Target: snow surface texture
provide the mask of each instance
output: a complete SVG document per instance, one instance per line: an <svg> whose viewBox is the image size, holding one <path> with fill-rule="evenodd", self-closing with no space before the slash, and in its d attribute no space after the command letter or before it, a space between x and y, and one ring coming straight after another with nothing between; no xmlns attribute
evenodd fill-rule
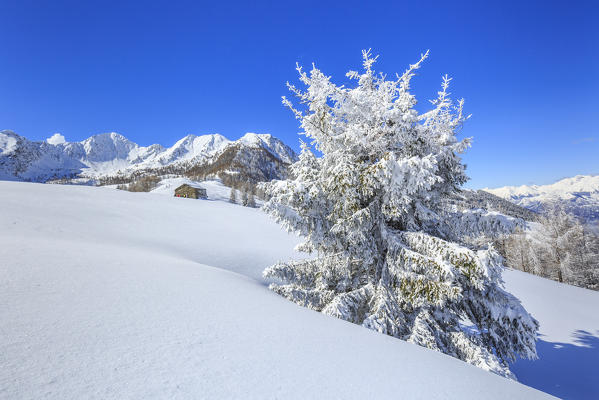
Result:
<svg viewBox="0 0 599 400"><path fill-rule="evenodd" d="M564 206L565 210L570 212L582 218L587 221L599 221L599 175L579 175L574 177L563 179L555 183L549 185L515 186L509 186L493 189L483 189L486 191L498 196L512 201L521 206L537 211L542 211L547 205L558 204Z"/></svg>
<svg viewBox="0 0 599 400"><path fill-rule="evenodd" d="M84 398L299 398L521 399L548 398L545 394L443 355L298 306L269 291L260 277L264 267L282 259L301 256L291 250L300 239L286 234L259 210L213 201L184 199L150 193L133 193L105 188L0 182L0 366L0 398L14 399L33 398L79 399ZM517 272L507 273L508 286L540 321L544 341L563 343L592 360L599 346L582 347L571 334L582 329L597 337L599 295ZM543 358L563 354L551 345L542 348L540 361L515 365L515 372L526 383L525 375L540 377ZM560 371L570 376L596 374L596 364L568 364ZM591 381L579 399L599 393ZM546 386L556 385L547 378Z"/></svg>
<svg viewBox="0 0 599 400"><path fill-rule="evenodd" d="M537 361L518 360L511 368L521 382L525 384L564 399L584 399L595 400L599 398L599 292L584 289L560 283L515 270L506 270L503 275L508 290L520 299L529 312L540 322L540 336L537 342L537 350L539 357Z"/></svg>
<svg viewBox="0 0 599 400"><path fill-rule="evenodd" d="M148 169L153 169L190 162L196 163L205 161L223 151L229 146L240 144L250 148L262 148L284 163L293 162L297 157L291 148L269 134L248 133L236 141L231 141L219 134L201 135L189 135L176 142L172 147L166 148L157 144L145 147L140 146L117 133L106 133L93 136L81 142L65 142L62 135L56 134L44 142L32 142L11 131L0 131L0 180L24 180L45 182L50 179L69 178L76 176L95 178L114 175L118 173L125 174Z"/></svg>

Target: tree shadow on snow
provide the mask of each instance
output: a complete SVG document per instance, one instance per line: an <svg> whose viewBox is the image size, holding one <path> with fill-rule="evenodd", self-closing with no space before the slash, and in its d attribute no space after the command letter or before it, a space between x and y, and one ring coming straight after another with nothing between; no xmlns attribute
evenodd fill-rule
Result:
<svg viewBox="0 0 599 400"><path fill-rule="evenodd" d="M549 342L538 339L537 344L538 360L533 361L520 359L511 365L511 369L516 375L520 383L564 399L599 399L599 331L595 334L582 330L578 330L573 335L575 344Z"/></svg>

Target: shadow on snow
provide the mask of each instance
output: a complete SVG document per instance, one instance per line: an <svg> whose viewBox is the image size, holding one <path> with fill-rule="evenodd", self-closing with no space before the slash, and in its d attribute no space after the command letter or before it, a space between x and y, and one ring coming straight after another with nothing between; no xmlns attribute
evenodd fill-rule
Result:
<svg viewBox="0 0 599 400"><path fill-rule="evenodd" d="M595 334L582 330L578 330L573 335L575 344L565 343L548 342L541 339L537 340L537 350L539 359L533 361L520 359L510 366L521 383L558 397L565 399L599 399L599 330Z"/></svg>

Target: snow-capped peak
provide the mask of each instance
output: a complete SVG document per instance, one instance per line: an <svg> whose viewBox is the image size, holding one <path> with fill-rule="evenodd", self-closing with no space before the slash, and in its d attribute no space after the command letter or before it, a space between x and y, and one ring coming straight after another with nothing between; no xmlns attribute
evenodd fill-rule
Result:
<svg viewBox="0 0 599 400"><path fill-rule="evenodd" d="M114 132L95 135L81 142L88 160L94 162L103 162L117 159L120 160L124 160L128 159L130 152L134 149L140 148L139 146L125 137Z"/></svg>
<svg viewBox="0 0 599 400"><path fill-rule="evenodd" d="M43 142L32 142L10 131L0 131L0 179L18 180L22 179L42 182L52 179L77 176L96 179L100 177L121 174L127 175L140 170L159 170L167 166L180 165L195 165L206 162L222 153L230 145L240 146L250 149L258 148L267 150L273 157L284 163L292 163L297 157L293 150L269 134L258 134L250 133L233 142L219 134L197 135L190 134L177 141L173 146L166 148L158 144L145 147L132 142L124 136L115 132L98 134L79 142L52 141L55 143ZM243 162L249 162L250 158L246 157Z"/></svg>
<svg viewBox="0 0 599 400"><path fill-rule="evenodd" d="M269 144L272 140L272 135L268 134L260 134L248 132L238 140L240 142L249 145L259 145L263 143Z"/></svg>
<svg viewBox="0 0 599 400"><path fill-rule="evenodd" d="M543 211L547 205L560 204L568 211L580 217L584 220L589 221L599 220L599 175L578 175L573 177L560 180L552 184L546 185L535 185L509 186L493 189L483 189L486 191L498 196L512 201L521 206L537 211Z"/></svg>
<svg viewBox="0 0 599 400"><path fill-rule="evenodd" d="M599 175L578 175L573 177L560 180L552 184L544 185L533 185L509 186L493 189L485 188L484 190L501 197L514 199L519 198L537 196L561 198L569 198L574 193L586 193L599 192Z"/></svg>
<svg viewBox="0 0 599 400"><path fill-rule="evenodd" d="M270 134L259 134L249 132L235 142L241 143L250 147L261 147L267 149L272 154L279 158L282 161L286 163L292 163L296 160L296 156L295 152L281 141Z"/></svg>
<svg viewBox="0 0 599 400"><path fill-rule="evenodd" d="M221 149L231 141L219 134L212 134L197 136L198 135L189 134L178 141L171 147L165 150L166 151L157 158L161 165L164 165L175 161L190 160L200 156L208 156Z"/></svg>

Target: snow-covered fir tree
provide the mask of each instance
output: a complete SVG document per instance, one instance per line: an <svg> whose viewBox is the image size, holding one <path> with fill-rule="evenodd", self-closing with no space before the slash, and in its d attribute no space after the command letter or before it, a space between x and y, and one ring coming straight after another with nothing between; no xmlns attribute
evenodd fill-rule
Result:
<svg viewBox="0 0 599 400"><path fill-rule="evenodd" d="M514 233L506 236L502 241L504 254L506 265L523 271L529 273L543 275L541 268L546 265L544 263L540 263L537 255L531 245L531 241L527 237L527 231L518 228Z"/></svg>
<svg viewBox="0 0 599 400"><path fill-rule="evenodd" d="M246 206L251 208L255 208L256 207L256 203L254 194L251 191L248 195L247 202Z"/></svg>
<svg viewBox="0 0 599 400"><path fill-rule="evenodd" d="M248 206L249 198L248 191L247 193L247 189L244 185L241 190L241 204L244 206Z"/></svg>
<svg viewBox="0 0 599 400"><path fill-rule="evenodd" d="M542 227L535 232L536 239L544 253L543 261L551 266L554 274L553 278L560 282L565 282L570 283L575 281L577 270L586 264L584 246L584 231L583 227L575 217L566 213L564 209L556 205L548 210L538 219Z"/></svg>
<svg viewBox="0 0 599 400"><path fill-rule="evenodd" d="M543 214L538 218L539 225L530 232L529 246L536 255L537 270L544 272L543 276L565 283L597 290L599 286L599 253L597 249L599 245L599 236L581 224L580 220L573 215L569 214L560 205L554 205L547 208Z"/></svg>
<svg viewBox="0 0 599 400"><path fill-rule="evenodd" d="M460 155L469 145L470 139L458 140L456 134L466 118L462 112L463 101L453 103L448 92L450 79L446 77L430 111L420 115L415 109L416 99L410 92L410 80L427 55L396 79L390 80L372 70L376 58L367 51L363 53L363 72L350 71L347 75L353 86L339 86L315 67L308 73L298 66L300 80L307 88L303 90L288 83L289 88L299 101L299 107L284 97L283 102L292 110L310 144L303 143L299 161L291 166L291 179L264 184L268 200L264 209L287 229L306 238L297 249L314 254L312 259L279 263L266 269L263 276L272 279L271 289L300 305L445 353L506 377L513 377L507 364L517 356L536 358L535 340L538 324L516 298L502 288L502 259L493 248L469 248L459 242L470 232L460 232L452 221L463 216L447 211L446 202L467 179ZM310 145L323 155L316 158Z"/></svg>

